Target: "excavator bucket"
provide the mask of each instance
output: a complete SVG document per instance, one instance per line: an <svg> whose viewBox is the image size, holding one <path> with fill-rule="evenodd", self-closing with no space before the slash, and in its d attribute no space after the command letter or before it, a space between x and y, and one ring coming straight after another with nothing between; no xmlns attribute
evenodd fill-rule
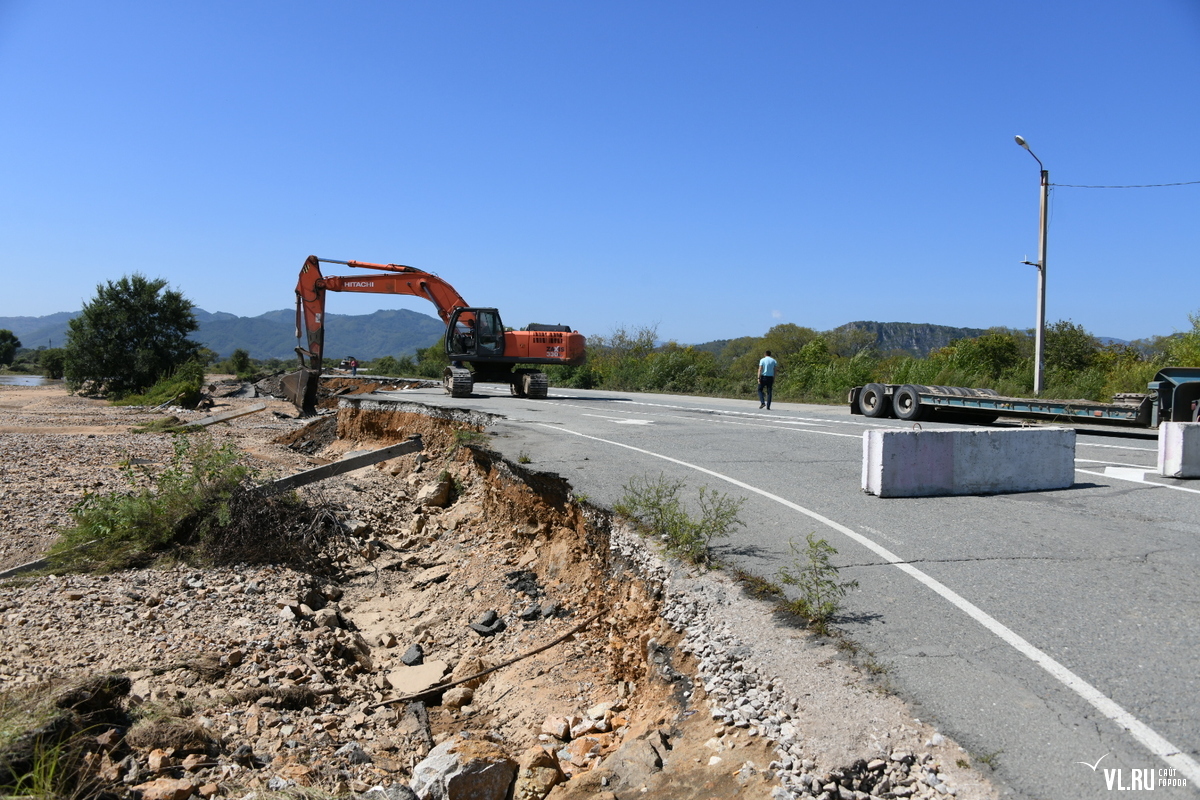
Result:
<svg viewBox="0 0 1200 800"><path fill-rule="evenodd" d="M301 369L296 372L288 374L281 381L281 387L286 398L298 408L303 416L311 416L316 414L316 406L319 384L320 371L309 369Z"/></svg>

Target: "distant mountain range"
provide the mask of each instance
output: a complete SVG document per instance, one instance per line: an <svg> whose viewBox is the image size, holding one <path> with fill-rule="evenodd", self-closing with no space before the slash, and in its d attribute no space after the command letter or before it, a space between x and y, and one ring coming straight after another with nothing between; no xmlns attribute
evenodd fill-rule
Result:
<svg viewBox="0 0 1200 800"><path fill-rule="evenodd" d="M368 315L350 315L328 314L325 343L326 356L335 359L353 356L363 361L389 355L397 357L412 354L439 341L445 330L443 323L435 317L405 309L377 311ZM295 359L295 311L291 309L273 311L254 317L241 317L223 312L212 313L199 309L193 309L200 327L190 337L225 358L238 349L244 349L255 359ZM61 347L66 341L69 320L80 312L60 312L42 317L0 317L0 329L12 330L24 347Z"/></svg>
<svg viewBox="0 0 1200 800"><path fill-rule="evenodd" d="M329 358L355 357L362 361L389 355L400 357L438 342L444 333L444 324L435 317L405 309L377 311L368 315L327 315L326 353ZM288 309L268 312L256 317L241 317L223 312L212 313L195 308L199 328L192 338L226 358L237 349L245 349L255 359L277 358L290 359L295 357L295 311ZM863 330L875 336L874 351L885 354L901 351L922 358L957 339L976 337L987 333L986 329L967 328L918 323L855 321L842 326L836 330ZM61 346L66 341L67 322L79 312L60 312L42 317L0 317L0 329L12 330L25 348ZM716 340L695 347L718 353L729 340ZM1102 344L1126 342L1110 337L1098 337Z"/></svg>

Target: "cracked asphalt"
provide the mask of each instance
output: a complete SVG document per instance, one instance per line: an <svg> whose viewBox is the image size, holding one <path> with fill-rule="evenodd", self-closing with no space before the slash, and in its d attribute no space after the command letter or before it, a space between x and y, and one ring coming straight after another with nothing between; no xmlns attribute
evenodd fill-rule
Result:
<svg viewBox="0 0 1200 800"><path fill-rule="evenodd" d="M592 502L611 507L631 476L659 474L744 498L743 527L714 547L722 561L774 581L780 567L790 563L789 541L802 542L810 531L836 547L844 577L858 580L835 624L886 668L886 682L927 720L968 748L973 761L994 765L994 777L1009 796L1031 798L1091 798L1107 792L1105 769L1141 770L1174 768L1069 684L924 583L862 543L865 539L887 550L1059 664L1176 748L1194 765L1200 752L1200 484L1155 476L1155 440L1079 433L1075 485L1067 490L992 496L881 499L861 492L862 432L870 427L909 428L911 423L851 416L845 407L776 403L769 413L750 401L552 389L549 400L510 398L507 387L481 385L469 399L451 399L437 390L404 391L393 396L430 405L468 408L504 417L490 426L495 448L514 460L528 458L531 467L560 474ZM1197 797L1196 780L1184 788L1160 788L1166 796ZM1089 767L1107 753L1100 770Z"/></svg>

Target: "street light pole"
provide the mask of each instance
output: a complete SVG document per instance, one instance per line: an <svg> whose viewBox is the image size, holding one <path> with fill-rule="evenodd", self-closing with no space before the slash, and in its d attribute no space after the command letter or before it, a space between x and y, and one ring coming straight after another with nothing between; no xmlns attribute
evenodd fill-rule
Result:
<svg viewBox="0 0 1200 800"><path fill-rule="evenodd" d="M1039 397L1044 389L1044 354L1047 246L1049 180L1049 173L1022 137L1018 135L1015 139L1017 144L1028 151L1035 159L1041 169L1039 237L1038 262L1023 262L1038 267L1037 327L1035 333L1035 353L1034 394Z"/></svg>

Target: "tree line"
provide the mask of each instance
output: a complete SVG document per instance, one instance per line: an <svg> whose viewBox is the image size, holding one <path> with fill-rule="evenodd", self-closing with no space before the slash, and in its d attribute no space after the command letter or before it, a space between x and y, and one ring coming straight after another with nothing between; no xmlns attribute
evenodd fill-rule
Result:
<svg viewBox="0 0 1200 800"><path fill-rule="evenodd" d="M657 344L655 328L619 329L609 336L588 338L588 360L583 366L551 368L552 382L560 386L753 398L755 393L757 362L768 349L779 362L774 390L775 400L824 403L844 401L850 388L873 382L991 388L1006 396L1029 396L1033 394L1034 340L1032 331L993 327L980 336L956 340L922 358L903 352L879 353L868 332L842 329L822 332L790 323L774 326L764 336L733 339L716 351L675 343ZM1082 326L1064 319L1047 326L1044 345L1046 397L1108 401L1119 392L1145 392L1148 383L1163 366L1200 366L1200 315L1189 317L1192 327L1188 332L1125 344L1104 344Z"/></svg>
<svg viewBox="0 0 1200 800"><path fill-rule="evenodd" d="M1006 396L1030 396L1033 391L1034 340L1031 330L992 328L980 336L958 339L922 358L901 351L879 353L873 333L849 327L823 332L790 323L774 326L762 336L740 338L698 347L658 341L656 327L619 328L608 335L588 337L588 357L583 365L548 367L552 384L560 387L739 397L754 397L757 361L769 349L780 363L774 392L777 400L804 402L843 402L850 388L873 382L991 388ZM0 368L64 377L71 391L121 398L135 396L188 366L189 382L200 382L209 367L248 379L292 368L280 359L256 360L241 348L225 361L187 337L198 328L191 302L161 281L135 274L97 286L97 294L72 321L64 348L24 350L11 331L0 330ZM1155 373L1164 366L1200 367L1200 313L1189 316L1190 331L1126 344L1104 344L1082 326L1065 319L1048 325L1045 336L1045 397L1105 401L1122 392L1143 392ZM441 341L410 356L387 356L359 365L360 374L439 378L448 362Z"/></svg>

